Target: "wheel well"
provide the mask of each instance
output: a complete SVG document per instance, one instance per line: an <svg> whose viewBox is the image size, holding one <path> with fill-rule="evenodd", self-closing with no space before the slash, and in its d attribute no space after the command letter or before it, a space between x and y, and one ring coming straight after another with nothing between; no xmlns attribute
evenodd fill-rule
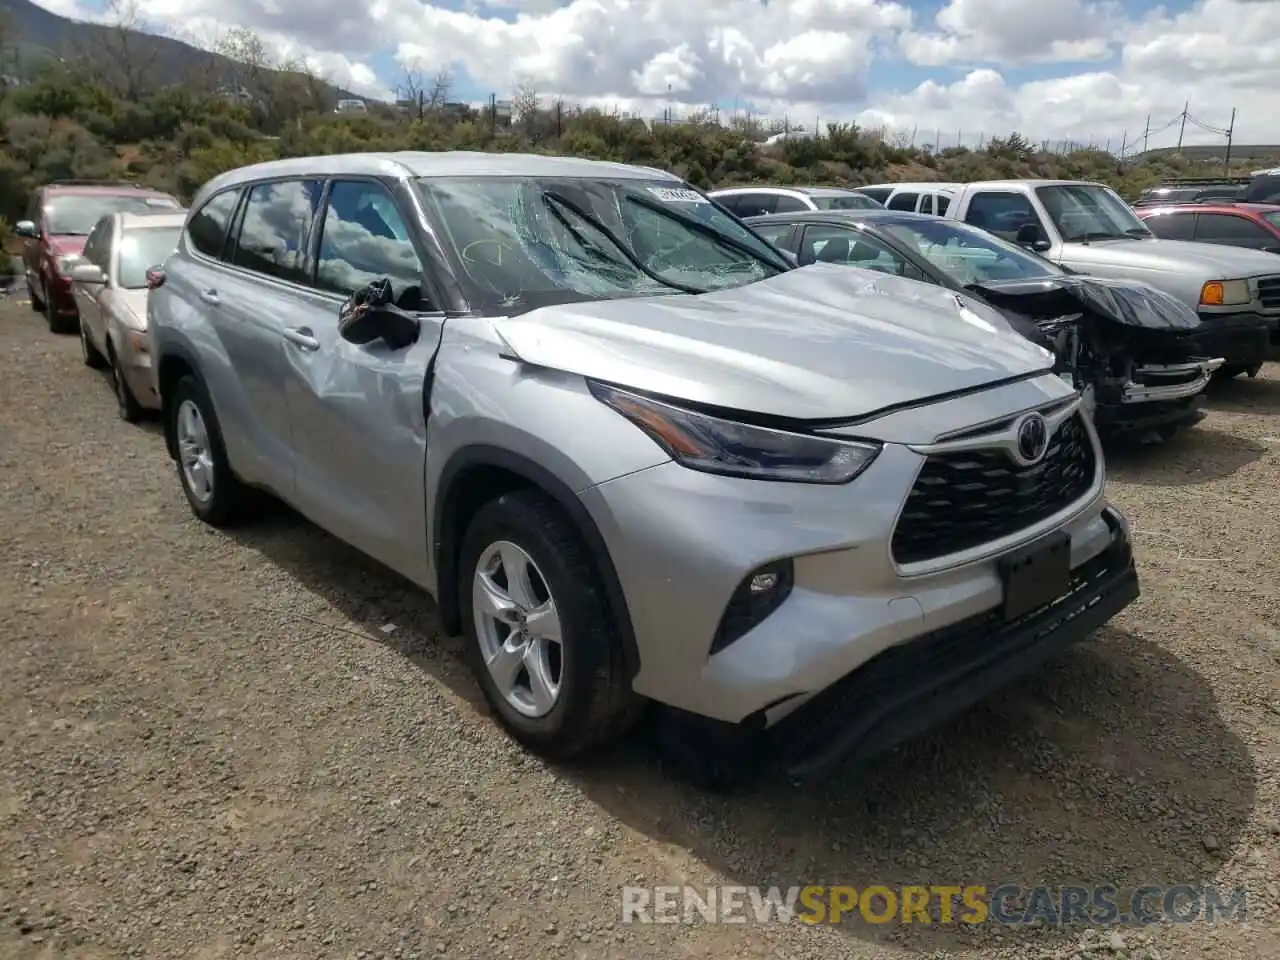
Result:
<svg viewBox="0 0 1280 960"><path fill-rule="evenodd" d="M458 597L460 572L458 568L463 539L473 518L481 508L504 494L523 489L537 490L549 496L561 507L592 556L600 587L605 595L612 623L622 640L629 679L639 672L639 656L629 613L617 574L599 531L578 498L565 486L549 474L542 476L542 470L513 458L494 457L514 461L507 465L484 462L472 463L452 470L447 467L442 478L442 497L437 501L434 554L437 574L437 600L443 627L453 636L461 632L462 620Z"/></svg>
<svg viewBox="0 0 1280 960"><path fill-rule="evenodd" d="M177 459L177 446L172 427L172 419L169 415L168 403L174 389L183 376L194 374L194 370L184 358L170 354L162 357L160 361L157 376L157 385L161 399L162 421L166 448L171 458Z"/></svg>

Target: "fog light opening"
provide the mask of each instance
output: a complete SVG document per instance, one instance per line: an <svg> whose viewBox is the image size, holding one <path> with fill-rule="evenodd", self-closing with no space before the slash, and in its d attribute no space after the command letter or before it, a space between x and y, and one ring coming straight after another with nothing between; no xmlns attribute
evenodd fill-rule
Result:
<svg viewBox="0 0 1280 960"><path fill-rule="evenodd" d="M731 597L711 645L709 654L715 654L739 639L766 619L787 599L794 585L794 563L790 558L766 564L747 575Z"/></svg>

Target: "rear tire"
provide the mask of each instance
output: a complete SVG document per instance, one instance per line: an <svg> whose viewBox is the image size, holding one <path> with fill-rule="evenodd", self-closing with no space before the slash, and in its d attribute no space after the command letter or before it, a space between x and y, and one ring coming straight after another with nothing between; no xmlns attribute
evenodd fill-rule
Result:
<svg viewBox="0 0 1280 960"><path fill-rule="evenodd" d="M108 342L108 360L113 389L117 401L118 413L121 419L128 423L136 423L144 416L145 411L137 401L132 392L119 362L117 353L112 345Z"/></svg>
<svg viewBox="0 0 1280 960"><path fill-rule="evenodd" d="M27 289L29 297L29 306L32 311L39 314L44 312L44 302L36 294L29 280L27 284Z"/></svg>
<svg viewBox="0 0 1280 960"><path fill-rule="evenodd" d="M539 490L519 490L502 496L479 509L465 533L460 556L458 590L468 662L486 698L504 728L521 744L550 759L567 759L620 735L639 717L644 702L631 691L620 638L611 619L591 556L558 504ZM506 618L494 614L500 604L481 602L486 598L506 599ZM555 617L555 630L547 628L548 617ZM547 639L549 632L559 637L558 643Z"/></svg>
<svg viewBox="0 0 1280 960"><path fill-rule="evenodd" d="M172 419L166 426L175 438L179 479L192 511L198 519L214 527L229 526L242 519L249 491L232 472L225 451L216 414L204 385L194 376L188 375L181 378L175 387L172 404L167 406L166 416Z"/></svg>

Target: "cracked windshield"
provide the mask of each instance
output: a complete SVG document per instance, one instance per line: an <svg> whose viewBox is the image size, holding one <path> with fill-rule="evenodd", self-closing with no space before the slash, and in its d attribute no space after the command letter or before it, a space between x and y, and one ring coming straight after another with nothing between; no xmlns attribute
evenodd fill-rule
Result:
<svg viewBox="0 0 1280 960"><path fill-rule="evenodd" d="M1063 275L1064 271L1056 265L982 230L939 219L884 223L882 229L896 240L919 252L928 261L963 285L1000 280L1031 279Z"/></svg>
<svg viewBox="0 0 1280 960"><path fill-rule="evenodd" d="M696 294L748 284L791 269L779 255L695 191L664 181L607 181L560 178L444 178L419 181L422 194L446 229L452 250L481 309L515 313L550 304L661 295Z"/></svg>
<svg viewBox="0 0 1280 960"><path fill-rule="evenodd" d="M1149 238L1153 235L1126 203L1112 191L1102 186L1083 184L1069 184L1036 188L1038 196L1064 242L1087 242L1104 240Z"/></svg>

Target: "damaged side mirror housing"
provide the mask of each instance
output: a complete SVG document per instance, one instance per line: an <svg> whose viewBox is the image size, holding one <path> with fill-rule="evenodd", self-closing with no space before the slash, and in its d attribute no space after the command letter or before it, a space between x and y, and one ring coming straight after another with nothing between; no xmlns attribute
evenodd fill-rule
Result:
<svg viewBox="0 0 1280 960"><path fill-rule="evenodd" d="M1037 252L1043 252L1049 250L1051 245L1041 226L1036 223L1025 223L1018 229L1015 240L1017 244Z"/></svg>
<svg viewBox="0 0 1280 960"><path fill-rule="evenodd" d="M420 328L419 320L410 312L400 307L394 302L391 281L385 278L376 281L356 291L340 308L338 321L339 333L348 342L364 346L381 338L392 350L402 349L417 341Z"/></svg>

